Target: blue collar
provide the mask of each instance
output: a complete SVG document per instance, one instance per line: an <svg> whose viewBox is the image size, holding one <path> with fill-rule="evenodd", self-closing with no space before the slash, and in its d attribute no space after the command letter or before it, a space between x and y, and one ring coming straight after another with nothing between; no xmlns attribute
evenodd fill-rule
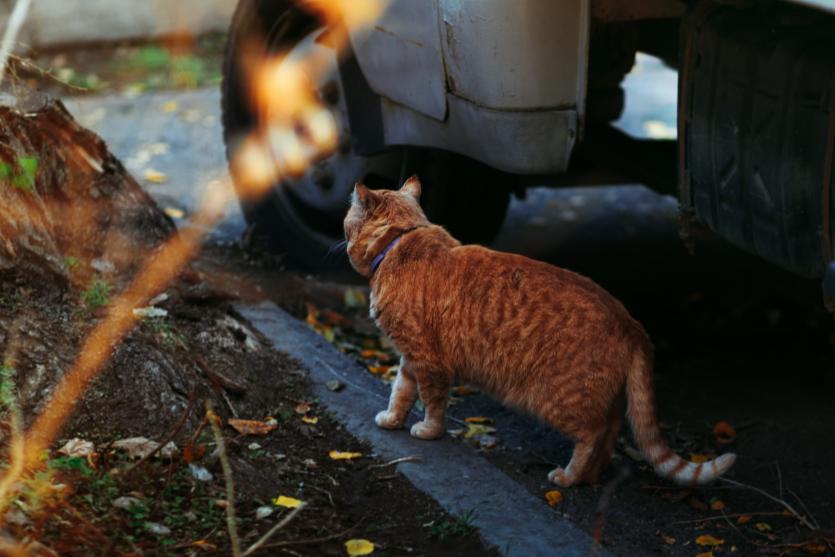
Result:
<svg viewBox="0 0 835 557"><path fill-rule="evenodd" d="M379 266L382 262L388 252L396 246L400 241L402 237L402 233L396 237L372 260L371 265L369 277L373 276Z"/></svg>

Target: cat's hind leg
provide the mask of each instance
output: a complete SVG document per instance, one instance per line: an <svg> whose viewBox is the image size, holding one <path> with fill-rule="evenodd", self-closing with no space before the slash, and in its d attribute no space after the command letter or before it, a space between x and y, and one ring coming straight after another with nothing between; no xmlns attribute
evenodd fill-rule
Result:
<svg viewBox="0 0 835 557"><path fill-rule="evenodd" d="M387 410L379 412L375 418L375 423L380 427L386 429L397 429L403 427L404 423L418 396L418 389L416 379L403 358L400 369L392 385L392 389Z"/></svg>
<svg viewBox="0 0 835 557"><path fill-rule="evenodd" d="M581 437L575 440L575 445L571 459L569 463L565 468L559 467L551 471L548 475L548 479L552 482L562 487L568 487L576 484L582 481L583 474L586 470L588 465L592 460L597 442L596 438Z"/></svg>
<svg viewBox="0 0 835 557"><path fill-rule="evenodd" d="M611 460L613 454L616 441L621 430L625 409L625 395L620 395L613 404L608 417L608 421L605 434L601 437L585 472L582 476L581 480L585 482L592 483L596 482L600 475L606 468Z"/></svg>
<svg viewBox="0 0 835 557"><path fill-rule="evenodd" d="M451 384L450 378L442 372L424 370L415 372L415 376L417 380L420 397L425 409L425 416L423 420L414 424L410 433L414 437L426 440L437 439L443 436L444 430L444 418L449 396L449 391Z"/></svg>

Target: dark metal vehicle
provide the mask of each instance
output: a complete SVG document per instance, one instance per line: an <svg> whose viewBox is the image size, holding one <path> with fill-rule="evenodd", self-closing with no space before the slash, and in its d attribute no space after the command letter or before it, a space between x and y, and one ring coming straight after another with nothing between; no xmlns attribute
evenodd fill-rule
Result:
<svg viewBox="0 0 835 557"><path fill-rule="evenodd" d="M390 184L416 171L428 186L424 201L429 216L468 242L489 242L500 227L511 192L522 193L528 185L577 185L594 183L603 168L607 180L641 181L656 190L678 195L687 226L703 225L732 243L803 276L821 278L834 294L832 185L835 145L835 1L813 0L708 1L644 0L639 2L518 0L439 0L435 2L393 1L374 27L361 32L349 27L349 53L338 60L331 52L335 73L320 85L320 97L332 107L342 135L337 153L312 167L301 179L287 181L258 202L243 202L245 214L275 248L301 267L320 271L343 263L325 255L339 237L348 193L356 180L374 186ZM321 21L305 5L287 0L241 0L230 29L223 90L223 122L228 151L233 153L238 139L259 125L262 117L250 102L240 56L248 38L258 36L266 53L328 48ZM678 141L633 140L610 126L624 107L621 80L632 67L637 50L656 55L679 71Z"/></svg>

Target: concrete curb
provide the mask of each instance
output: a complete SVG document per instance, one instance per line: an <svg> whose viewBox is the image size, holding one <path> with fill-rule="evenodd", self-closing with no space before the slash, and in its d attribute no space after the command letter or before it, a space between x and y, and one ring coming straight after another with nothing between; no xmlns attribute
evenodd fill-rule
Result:
<svg viewBox="0 0 835 557"><path fill-rule="evenodd" d="M545 503L470 449L448 438L433 442L424 442L411 438L407 430L393 432L380 429L373 423L373 416L384 407L388 398L388 389L308 327L269 301L254 305L237 304L234 308L272 342L273 346L300 361L309 372L315 394L328 410L356 437L370 443L384 460L420 454L422 461L401 463L397 467L416 487L435 499L447 512L456 514L471 510L475 511L474 523L486 544L495 547L505 557L586 557L590 555L609 557L609 552L595 545L591 537L570 522L557 516ZM347 387L337 393L326 389L325 382L339 378Z"/></svg>

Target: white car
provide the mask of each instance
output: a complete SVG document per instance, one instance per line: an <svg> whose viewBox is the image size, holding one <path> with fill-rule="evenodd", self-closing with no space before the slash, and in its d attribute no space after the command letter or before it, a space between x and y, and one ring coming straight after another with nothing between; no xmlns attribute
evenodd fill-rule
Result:
<svg viewBox="0 0 835 557"><path fill-rule="evenodd" d="M407 175L418 173L426 187L424 205L431 220L445 225L464 242L487 242L498 232L511 194L534 184L574 184L585 181L583 170L601 167L679 196L686 222L700 222L735 244L802 275L822 278L832 258L832 190L835 144L835 0L761 1L651 0L393 0L375 24L359 29L349 26L349 55L337 60L321 21L303 6L316 5L315 0L241 0L230 30L223 88L223 120L228 150L233 152L240 139L260 125L263 116L251 105L241 52L257 36L266 53L316 52L337 69L319 84L320 97L332 107L342 133L338 151L296 180L288 180L256 202L243 202L245 214L275 248L301 267L320 271L343 263L328 252L341 237L346 200L354 182L390 187ZM678 140L659 143L632 139L609 126L623 110L622 78L632 67L637 50L657 56L679 71Z"/></svg>

